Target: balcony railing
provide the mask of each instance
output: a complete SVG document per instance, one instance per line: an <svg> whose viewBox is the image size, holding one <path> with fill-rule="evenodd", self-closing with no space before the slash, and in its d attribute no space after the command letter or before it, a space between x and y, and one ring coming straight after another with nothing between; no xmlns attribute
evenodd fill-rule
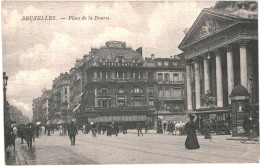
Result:
<svg viewBox="0 0 260 166"><path fill-rule="evenodd" d="M141 79L127 78L109 78L105 79L99 78L92 78L92 82L146 82L146 79Z"/></svg>
<svg viewBox="0 0 260 166"><path fill-rule="evenodd" d="M183 100L184 99L183 96L178 96L180 97L159 97L159 99L164 100Z"/></svg>
<svg viewBox="0 0 260 166"><path fill-rule="evenodd" d="M183 84L183 81L168 81L162 80L164 81L158 80L158 84Z"/></svg>

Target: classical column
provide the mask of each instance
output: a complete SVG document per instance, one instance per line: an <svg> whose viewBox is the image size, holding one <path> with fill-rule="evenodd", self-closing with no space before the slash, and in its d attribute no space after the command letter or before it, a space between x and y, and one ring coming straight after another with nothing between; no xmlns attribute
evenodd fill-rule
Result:
<svg viewBox="0 0 260 166"><path fill-rule="evenodd" d="M244 41L246 42L241 42L240 45L240 75L241 85L243 85L248 91L248 78L247 74L248 76L247 69L247 54L246 47L248 42Z"/></svg>
<svg viewBox="0 0 260 166"><path fill-rule="evenodd" d="M191 84L191 64L188 62L186 62L186 84L187 88L186 86L187 92L187 108L188 110L192 110L192 99Z"/></svg>
<svg viewBox="0 0 260 166"><path fill-rule="evenodd" d="M216 50L215 52L216 56L216 81L217 97L217 106L219 107L223 107L223 91L222 76L222 72L221 57L220 51Z"/></svg>
<svg viewBox="0 0 260 166"><path fill-rule="evenodd" d="M208 55L206 55L203 57L204 69L204 92L206 95L207 91L211 90L210 89L210 83L209 68L209 62Z"/></svg>
<svg viewBox="0 0 260 166"><path fill-rule="evenodd" d="M199 109L201 107L200 92L200 75L199 64L198 60L193 61L196 63L194 63L195 73L194 71L195 75L195 89L196 105L196 109Z"/></svg>
<svg viewBox="0 0 260 166"><path fill-rule="evenodd" d="M231 103L231 101L229 97L234 87L234 74L233 61L233 57L232 46L228 46L226 47L227 53L227 71L228 87L228 101L230 105Z"/></svg>

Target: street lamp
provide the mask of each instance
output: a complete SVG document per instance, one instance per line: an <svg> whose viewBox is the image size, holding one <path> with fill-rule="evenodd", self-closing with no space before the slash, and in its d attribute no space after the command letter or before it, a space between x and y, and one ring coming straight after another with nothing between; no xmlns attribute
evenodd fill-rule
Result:
<svg viewBox="0 0 260 166"><path fill-rule="evenodd" d="M250 116L252 119L253 130L252 128L253 131L253 134L256 134L256 126L255 122L256 124L255 117L255 87L254 82L255 84L255 79L253 75L252 74L249 78L250 86L252 95L251 93L252 107L252 109L250 109Z"/></svg>
<svg viewBox="0 0 260 166"><path fill-rule="evenodd" d="M157 97L154 101L155 106L157 113L157 132L155 133L162 133L162 129L160 124L159 123L159 118L158 111L161 107L162 103Z"/></svg>

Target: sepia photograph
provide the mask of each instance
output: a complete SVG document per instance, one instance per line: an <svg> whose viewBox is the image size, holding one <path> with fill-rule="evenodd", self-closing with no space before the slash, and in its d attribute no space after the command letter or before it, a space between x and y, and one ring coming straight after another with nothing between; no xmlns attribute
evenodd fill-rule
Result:
<svg viewBox="0 0 260 166"><path fill-rule="evenodd" d="M2 145L3 165L83 165L126 164L233 164L260 163L259 134L258 25L258 1L122 1L3 1L1 9L2 31L2 42L3 106Z"/></svg>

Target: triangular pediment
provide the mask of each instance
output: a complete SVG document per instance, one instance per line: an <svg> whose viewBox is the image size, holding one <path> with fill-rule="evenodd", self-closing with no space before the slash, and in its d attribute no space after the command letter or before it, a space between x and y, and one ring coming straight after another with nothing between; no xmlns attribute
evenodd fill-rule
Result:
<svg viewBox="0 0 260 166"><path fill-rule="evenodd" d="M224 14L217 13L215 12L211 12L208 10L203 10L198 17L192 26L186 34L186 35L183 40L179 46L180 50L181 49L206 38L227 28L237 23L238 23L239 20L236 18L230 17Z"/></svg>

